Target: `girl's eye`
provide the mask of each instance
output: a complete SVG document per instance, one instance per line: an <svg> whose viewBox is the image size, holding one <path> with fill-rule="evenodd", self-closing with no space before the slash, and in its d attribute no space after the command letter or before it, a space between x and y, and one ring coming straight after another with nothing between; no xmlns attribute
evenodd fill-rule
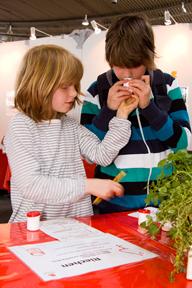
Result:
<svg viewBox="0 0 192 288"><path fill-rule="evenodd" d="M63 86L60 88L66 90L68 87L67 86Z"/></svg>

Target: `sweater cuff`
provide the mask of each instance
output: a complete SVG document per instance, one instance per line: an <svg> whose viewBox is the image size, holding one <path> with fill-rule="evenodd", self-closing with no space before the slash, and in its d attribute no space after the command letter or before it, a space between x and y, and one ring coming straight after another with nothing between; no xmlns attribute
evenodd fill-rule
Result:
<svg viewBox="0 0 192 288"><path fill-rule="evenodd" d="M156 130L156 131L158 130L166 123L168 115L167 112L160 109L157 106L152 100L149 105L145 108L144 109L140 109L140 113L146 118L150 125L152 129Z"/></svg>
<svg viewBox="0 0 192 288"><path fill-rule="evenodd" d="M105 103L100 111L100 113L94 118L93 122L94 126L98 128L99 130L104 131L108 131L109 127L109 122L115 115L116 117L116 114L117 110L113 110L109 109L106 105L106 103Z"/></svg>
<svg viewBox="0 0 192 288"><path fill-rule="evenodd" d="M161 118L162 112L163 111L159 109L153 101L151 101L148 106L143 109L140 109L140 113L147 119L150 124L151 124L155 121L157 121L157 119Z"/></svg>
<svg viewBox="0 0 192 288"><path fill-rule="evenodd" d="M130 121L127 119L122 118L118 117L114 117L110 120L109 124L109 128L116 127L116 129L120 128L119 129L126 127L127 127L129 130L132 124L131 121Z"/></svg>

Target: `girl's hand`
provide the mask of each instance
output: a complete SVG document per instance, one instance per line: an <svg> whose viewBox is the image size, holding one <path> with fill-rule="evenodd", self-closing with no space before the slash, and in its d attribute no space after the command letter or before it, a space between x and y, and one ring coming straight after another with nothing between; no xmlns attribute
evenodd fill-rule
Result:
<svg viewBox="0 0 192 288"><path fill-rule="evenodd" d="M122 85L128 81L126 80L120 80L122 81L118 81L109 89L107 101L107 107L112 110L117 110L122 101L126 99L131 96L131 93L128 91L130 88L126 86L124 86Z"/></svg>
<svg viewBox="0 0 192 288"><path fill-rule="evenodd" d="M119 197L123 196L124 192L124 189L122 185L114 181L107 179L98 179L94 178L96 179L85 179L86 194L91 194L97 197L99 197L106 200L110 200L110 198L114 198L114 196L119 196Z"/></svg>
<svg viewBox="0 0 192 288"><path fill-rule="evenodd" d="M118 117L122 118L127 119L129 115L138 105L139 101L139 97L136 95L132 94L131 97L121 102L121 103L117 111L116 116L117 117Z"/></svg>
<svg viewBox="0 0 192 288"><path fill-rule="evenodd" d="M129 86L133 93L139 97L139 106L142 110L143 109L149 105L150 101L150 94L151 90L150 85L150 76L148 75L144 75L140 78L142 79L133 79L129 81Z"/></svg>

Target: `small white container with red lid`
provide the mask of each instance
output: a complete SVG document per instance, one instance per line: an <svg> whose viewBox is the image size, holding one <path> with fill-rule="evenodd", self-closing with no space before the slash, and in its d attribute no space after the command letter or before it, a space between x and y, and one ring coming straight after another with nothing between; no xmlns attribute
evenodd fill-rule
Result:
<svg viewBox="0 0 192 288"><path fill-rule="evenodd" d="M144 209L139 209L138 212L138 225L139 225L143 222L148 221L147 217L145 216L150 215L150 210Z"/></svg>
<svg viewBox="0 0 192 288"><path fill-rule="evenodd" d="M38 211L31 211L27 213L27 230L31 231L35 231L39 230L40 214L40 212Z"/></svg>

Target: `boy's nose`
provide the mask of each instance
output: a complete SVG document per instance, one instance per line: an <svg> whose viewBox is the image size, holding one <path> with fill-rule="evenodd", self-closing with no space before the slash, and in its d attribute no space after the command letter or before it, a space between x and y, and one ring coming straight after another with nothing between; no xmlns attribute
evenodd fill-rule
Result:
<svg viewBox="0 0 192 288"><path fill-rule="evenodd" d="M124 78L133 78L133 73L131 69L126 69L125 73L124 74Z"/></svg>

